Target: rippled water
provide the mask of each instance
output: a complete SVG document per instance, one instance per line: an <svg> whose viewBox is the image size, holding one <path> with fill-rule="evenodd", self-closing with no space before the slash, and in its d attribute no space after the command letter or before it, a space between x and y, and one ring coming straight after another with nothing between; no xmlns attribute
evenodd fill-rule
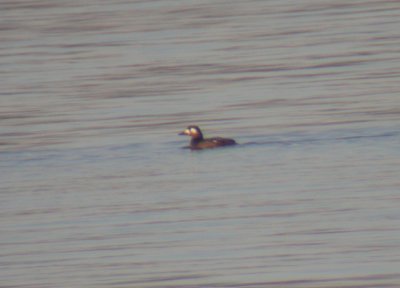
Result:
<svg viewBox="0 0 400 288"><path fill-rule="evenodd" d="M400 71L400 3L396 1L325 1L321 0L279 1L49 1L0 1L0 65L1 69L0 116L0 287L9 287L400 287L400 172ZM176 135L189 124L199 124L207 135L233 137L240 145L230 148L191 152L182 148L190 140Z"/></svg>

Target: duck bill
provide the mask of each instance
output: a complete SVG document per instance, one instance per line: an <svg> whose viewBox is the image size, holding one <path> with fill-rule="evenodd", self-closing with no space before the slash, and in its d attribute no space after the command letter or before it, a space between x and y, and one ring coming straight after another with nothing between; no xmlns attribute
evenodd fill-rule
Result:
<svg viewBox="0 0 400 288"><path fill-rule="evenodd" d="M179 133L178 135L190 135L190 131L187 129L185 129L185 130Z"/></svg>

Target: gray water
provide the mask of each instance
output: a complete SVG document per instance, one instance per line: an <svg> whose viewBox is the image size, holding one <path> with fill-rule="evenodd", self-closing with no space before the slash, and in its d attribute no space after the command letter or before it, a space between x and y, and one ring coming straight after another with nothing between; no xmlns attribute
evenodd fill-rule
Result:
<svg viewBox="0 0 400 288"><path fill-rule="evenodd" d="M322 0L226 1L50 1L0 1L0 234L0 287L292 287L400 287L400 60L400 1L326 1ZM182 149L190 139L176 135L190 124L200 125L206 135L231 137L241 144L234 147L202 151Z"/></svg>

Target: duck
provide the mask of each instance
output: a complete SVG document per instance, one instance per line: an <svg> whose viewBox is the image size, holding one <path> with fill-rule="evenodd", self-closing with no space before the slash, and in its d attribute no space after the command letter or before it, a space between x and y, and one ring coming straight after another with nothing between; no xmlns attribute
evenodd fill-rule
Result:
<svg viewBox="0 0 400 288"><path fill-rule="evenodd" d="M209 138L204 138L202 132L199 127L194 125L189 125L185 130L178 134L179 135L187 135L191 137L190 145L187 148L194 150L196 150L214 148L234 145L237 144L235 140L228 138L217 137Z"/></svg>

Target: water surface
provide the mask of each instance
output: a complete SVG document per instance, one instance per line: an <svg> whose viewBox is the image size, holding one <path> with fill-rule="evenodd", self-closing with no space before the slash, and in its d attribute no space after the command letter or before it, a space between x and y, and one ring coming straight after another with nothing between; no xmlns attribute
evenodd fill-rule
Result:
<svg viewBox="0 0 400 288"><path fill-rule="evenodd" d="M66 1L42 1L12 1L0 3L0 61L2 84L0 95L0 287L9 287L400 287L400 234L399 190L400 90L400 32L399 28L400 4L396 1L209 1ZM231 137L241 144L231 148L192 152L182 148L189 140L176 134L190 124L201 125L206 135Z"/></svg>

